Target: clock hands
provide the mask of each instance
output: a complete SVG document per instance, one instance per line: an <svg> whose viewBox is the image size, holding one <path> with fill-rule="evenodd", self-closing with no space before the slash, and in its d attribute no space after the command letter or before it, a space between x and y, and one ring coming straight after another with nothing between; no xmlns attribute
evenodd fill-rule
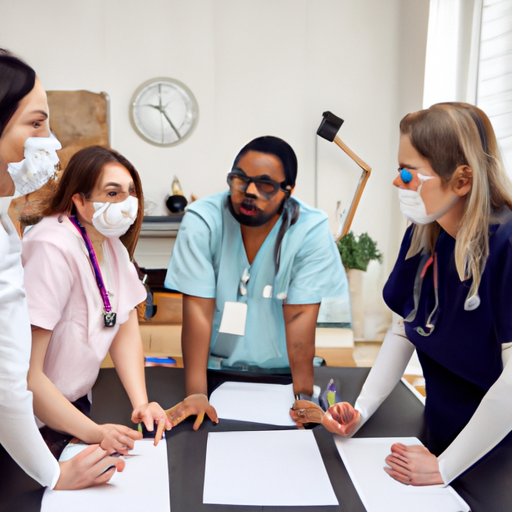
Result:
<svg viewBox="0 0 512 512"><path fill-rule="evenodd" d="M165 110L165 107L161 107L160 105L145 104L141 104L140 107L144 107L145 106L153 108L159 111L164 117L168 122L175 133L178 139L181 139L182 137L178 130L171 120L168 116Z"/></svg>
<svg viewBox="0 0 512 512"><path fill-rule="evenodd" d="M181 135L168 116L165 110L168 104L168 102L165 106L162 106L161 84L160 83L158 87L159 109L160 113L162 114L169 123L171 127L174 131L179 140L180 138L181 140Z"/></svg>

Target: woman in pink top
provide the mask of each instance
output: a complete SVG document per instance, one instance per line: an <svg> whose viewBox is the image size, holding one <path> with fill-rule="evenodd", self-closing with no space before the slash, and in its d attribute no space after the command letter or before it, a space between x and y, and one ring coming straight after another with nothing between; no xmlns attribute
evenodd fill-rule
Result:
<svg viewBox="0 0 512 512"><path fill-rule="evenodd" d="M139 175L130 162L113 150L94 145L80 151L73 156L58 186L57 192L43 214L44 218L25 235L23 241L23 258L29 313L33 331L32 352L28 381L34 396L34 410L37 418L50 429L70 434L87 443L98 443L109 452L127 453L141 434L125 426L110 424L97 425L88 417L90 391L98 375L101 363L109 351L117 371L133 406L132 421L145 423L148 430L153 430L154 422L164 422L167 428L172 427L162 408L157 403L148 403L144 374L142 344L139 330L136 306L145 299L146 293L130 260L140 231L143 213L143 196Z"/></svg>

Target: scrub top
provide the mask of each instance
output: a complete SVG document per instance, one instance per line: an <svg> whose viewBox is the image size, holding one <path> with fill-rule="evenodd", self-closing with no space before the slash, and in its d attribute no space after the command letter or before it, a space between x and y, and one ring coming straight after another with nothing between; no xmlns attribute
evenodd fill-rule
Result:
<svg viewBox="0 0 512 512"><path fill-rule="evenodd" d="M170 262L165 282L166 287L191 296L216 299L210 346L209 368L225 367L230 369L285 368L289 367L282 304L319 304L323 298L339 298L348 296L348 284L339 253L329 230L327 214L297 201L300 207L300 215L296 223L288 229L282 240L279 270L275 276L275 245L282 219L278 220L262 245L253 262L249 264L242 238L240 226L228 209L229 192L225 191L194 202L189 206L182 222ZM240 303L232 316L240 320L240 304L247 305L244 335L218 331L226 308L226 319L231 305L225 303Z"/></svg>
<svg viewBox="0 0 512 512"><path fill-rule="evenodd" d="M426 327L428 319L435 307L434 268L433 264L426 266L426 258L419 254L405 260L411 242L413 227L409 228L404 237L398 259L383 292L385 302L391 309L406 319L414 309L414 285L419 269L425 272L419 295L416 315L409 321L404 321L407 338L416 346L419 359L422 365L426 383L425 417L431 437L429 449L437 455L448 446L469 421L483 397L502 372L501 344L512 342L512 212L506 208L489 228L489 255L478 291L480 305L470 312L464 308L472 282L472 278L461 282L456 269L454 253L455 239L442 230L436 244L438 284L438 308L430 321L435 327L429 336L423 336L419 331L430 331Z"/></svg>

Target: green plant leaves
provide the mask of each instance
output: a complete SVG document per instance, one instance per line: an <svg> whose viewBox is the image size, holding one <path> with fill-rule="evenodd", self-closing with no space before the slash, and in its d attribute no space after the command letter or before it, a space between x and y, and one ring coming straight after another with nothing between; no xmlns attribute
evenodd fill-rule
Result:
<svg viewBox="0 0 512 512"><path fill-rule="evenodd" d="M382 253L377 249L377 245L367 233L362 233L357 239L352 231L351 231L336 243L344 266L349 269L358 269L366 272L369 261L374 260L382 261Z"/></svg>

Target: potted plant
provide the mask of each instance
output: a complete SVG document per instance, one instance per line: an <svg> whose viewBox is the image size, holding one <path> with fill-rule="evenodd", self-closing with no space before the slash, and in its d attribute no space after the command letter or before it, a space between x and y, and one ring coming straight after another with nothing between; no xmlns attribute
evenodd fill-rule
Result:
<svg viewBox="0 0 512 512"><path fill-rule="evenodd" d="M366 271L370 261L374 260L382 262L382 254L377 248L377 243L366 233L362 233L357 239L352 230L336 243L341 256L342 262L345 267L349 284L351 302L352 320L352 326L355 340L364 340L364 319L365 311L363 298L362 273Z"/></svg>
<svg viewBox="0 0 512 512"><path fill-rule="evenodd" d="M368 263L372 260L376 260L382 263L382 255L378 249L375 241L366 233L362 233L357 240L352 230L336 243L341 256L342 262L346 269L357 269L363 271L367 271Z"/></svg>

